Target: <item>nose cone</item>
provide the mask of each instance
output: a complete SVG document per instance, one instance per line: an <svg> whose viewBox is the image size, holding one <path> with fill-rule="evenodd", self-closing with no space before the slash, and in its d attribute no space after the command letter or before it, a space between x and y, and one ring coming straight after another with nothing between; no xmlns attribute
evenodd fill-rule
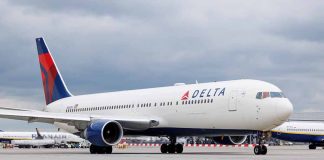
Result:
<svg viewBox="0 0 324 160"><path fill-rule="evenodd" d="M286 122L292 113L293 111L293 106L291 102L287 99L285 101L281 101L277 106L277 117L279 120L284 122L285 120Z"/></svg>

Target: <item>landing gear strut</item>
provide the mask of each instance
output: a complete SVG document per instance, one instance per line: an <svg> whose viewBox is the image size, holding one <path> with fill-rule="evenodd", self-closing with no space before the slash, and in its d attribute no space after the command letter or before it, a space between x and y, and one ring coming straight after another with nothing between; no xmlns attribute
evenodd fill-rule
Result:
<svg viewBox="0 0 324 160"><path fill-rule="evenodd" d="M268 132L259 132L258 131L257 136L258 146L257 144L254 148L254 151L255 155L266 155L267 153L267 148L264 144L266 139L267 139L271 136L268 134L266 133Z"/></svg>
<svg viewBox="0 0 324 160"><path fill-rule="evenodd" d="M182 153L183 151L183 145L179 143L177 145L176 142L176 137L170 137L169 140L170 140L170 144L162 144L160 149L161 151L161 153Z"/></svg>
<svg viewBox="0 0 324 160"><path fill-rule="evenodd" d="M112 152L112 146L103 147L101 146L96 146L92 144L90 146L90 153L93 154L111 154Z"/></svg>

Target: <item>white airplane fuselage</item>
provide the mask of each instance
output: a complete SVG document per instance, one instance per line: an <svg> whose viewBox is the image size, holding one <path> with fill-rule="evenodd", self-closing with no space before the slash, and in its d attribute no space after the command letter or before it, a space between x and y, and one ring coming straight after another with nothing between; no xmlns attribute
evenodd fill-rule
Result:
<svg viewBox="0 0 324 160"><path fill-rule="evenodd" d="M286 122L279 126L273 129L272 130L272 136L275 138L282 140L296 142L309 142L314 144L318 146L324 146L324 123L322 122L308 122L296 121L292 121L290 122Z"/></svg>
<svg viewBox="0 0 324 160"><path fill-rule="evenodd" d="M32 145L37 146L44 145L67 142L81 142L84 140L83 139L77 136L70 133L58 132L42 132L41 137L42 135L42 138L38 137L37 133L35 132L0 132L0 141L19 145Z"/></svg>
<svg viewBox="0 0 324 160"><path fill-rule="evenodd" d="M211 136L218 135L245 135L253 131L267 131L285 122L292 112L292 105L287 98L273 98L257 99L256 94L263 91L272 92L282 92L279 88L269 83L256 80L235 80L227 81L174 86L157 88L123 91L75 96L64 98L49 104L44 110L48 112L56 112L81 114L85 114L91 116L92 114L99 115L106 117L130 119L150 119L158 121L158 126L142 132L125 132L125 135L178 135L176 136L197 135ZM54 123L59 127L73 133L79 131L72 126L69 126L63 123Z"/></svg>

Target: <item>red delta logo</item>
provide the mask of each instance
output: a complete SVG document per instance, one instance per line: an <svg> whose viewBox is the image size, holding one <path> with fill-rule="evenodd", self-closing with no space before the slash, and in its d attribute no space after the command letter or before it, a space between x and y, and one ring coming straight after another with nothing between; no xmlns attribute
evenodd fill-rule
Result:
<svg viewBox="0 0 324 160"><path fill-rule="evenodd" d="M190 98L194 99L195 98L203 98L214 97L225 96L225 89L227 88L216 88L212 89L202 89L200 90L198 89L192 92L191 97L189 97L189 91L186 92L181 98L181 100L188 100Z"/></svg>
<svg viewBox="0 0 324 160"><path fill-rule="evenodd" d="M188 91L182 96L181 100L188 100L189 96L189 91Z"/></svg>

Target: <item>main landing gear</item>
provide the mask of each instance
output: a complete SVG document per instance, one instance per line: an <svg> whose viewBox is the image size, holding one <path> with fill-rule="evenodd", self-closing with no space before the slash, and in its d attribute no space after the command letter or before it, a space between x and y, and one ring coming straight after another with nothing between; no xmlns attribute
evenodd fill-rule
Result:
<svg viewBox="0 0 324 160"><path fill-rule="evenodd" d="M258 145L257 145L254 147L254 151L255 155L266 155L267 153L267 148L264 144L266 140L267 139L271 136L271 132L269 135L267 132L258 132L257 135Z"/></svg>
<svg viewBox="0 0 324 160"><path fill-rule="evenodd" d="M162 144L160 149L161 151L161 153L182 153L183 151L183 145L179 143L177 145L176 142L176 137L170 137L169 140L170 140L170 144Z"/></svg>
<svg viewBox="0 0 324 160"><path fill-rule="evenodd" d="M315 150L316 149L316 145L312 143L309 145L309 149L311 150Z"/></svg>
<svg viewBox="0 0 324 160"><path fill-rule="evenodd" d="M90 153L93 154L111 154L112 152L112 146L103 147L101 146L96 146L92 144L90 146Z"/></svg>

